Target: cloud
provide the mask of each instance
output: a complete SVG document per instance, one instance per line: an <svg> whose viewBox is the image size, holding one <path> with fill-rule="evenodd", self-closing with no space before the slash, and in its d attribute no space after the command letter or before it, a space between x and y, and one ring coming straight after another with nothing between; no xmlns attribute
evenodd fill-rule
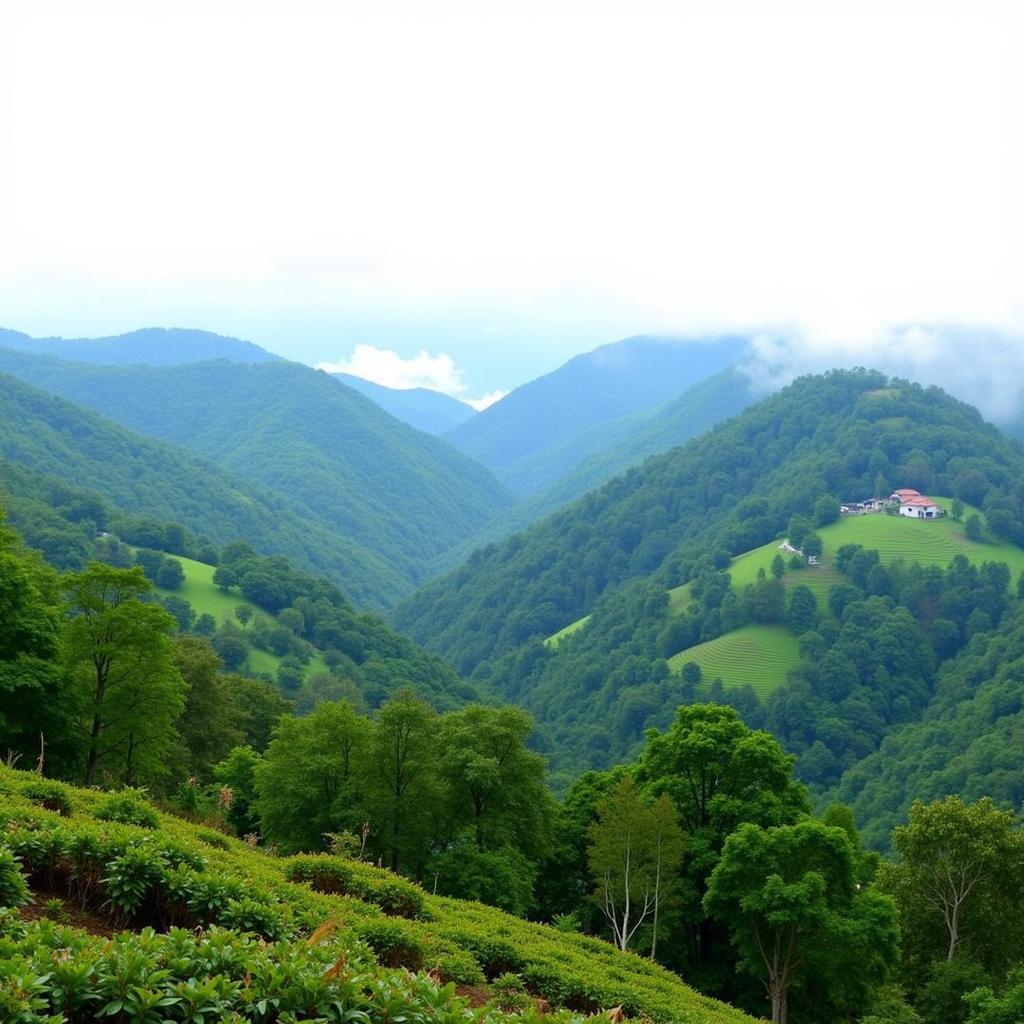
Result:
<svg viewBox="0 0 1024 1024"><path fill-rule="evenodd" d="M417 355L407 358L392 350L382 349L366 344L358 344L348 358L335 362L320 362L317 368L333 373L343 373L362 378L387 387L400 390L426 388L458 398L467 389L451 355L444 353L433 355L422 349Z"/></svg>
<svg viewBox="0 0 1024 1024"><path fill-rule="evenodd" d="M776 390L802 374L821 372L832 368L867 367L926 385L935 385L978 408L986 418L1003 426L1019 420L1024 406L1024 335L952 325L908 324L879 330L857 336L802 332L755 335L751 342L752 354L742 368L755 386L766 393Z"/></svg>
<svg viewBox="0 0 1024 1024"><path fill-rule="evenodd" d="M496 403L507 395L509 391L495 390L485 394L481 397L477 399L462 399L469 405L479 412Z"/></svg>

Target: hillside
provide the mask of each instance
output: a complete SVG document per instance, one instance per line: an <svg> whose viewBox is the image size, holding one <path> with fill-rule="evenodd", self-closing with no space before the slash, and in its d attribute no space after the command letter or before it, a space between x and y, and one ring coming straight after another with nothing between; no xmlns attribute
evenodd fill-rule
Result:
<svg viewBox="0 0 1024 1024"><path fill-rule="evenodd" d="M473 408L454 398L426 388L398 389L390 388L352 375L341 373L330 374L347 386L353 388L373 401L391 415L417 429L431 434L440 435L476 415Z"/></svg>
<svg viewBox="0 0 1024 1024"><path fill-rule="evenodd" d="M396 421L368 399L321 372L283 360L248 366L221 361L166 368L94 366L0 350L0 368L41 387L99 411L132 429L193 450L217 462L237 476L287 495L312 525L335 532L387 563L389 580L373 592L373 601L382 604L426 577L428 563L479 528L512 500L490 473L440 440Z"/></svg>
<svg viewBox="0 0 1024 1024"><path fill-rule="evenodd" d="M1001 807L1018 808L1024 798L1024 765L1019 755L1024 736L1024 711L1019 683L1024 675L1024 609L1019 608L1003 622L1000 629L965 651L941 670L934 699L920 722L909 723L888 736L879 749L846 772L821 800L840 799L854 808L858 821L865 823L864 838L874 849L886 850L890 845L889 829L904 820L913 801L940 799L954 792L969 802L988 795Z"/></svg>
<svg viewBox="0 0 1024 1024"><path fill-rule="evenodd" d="M521 534L476 553L464 567L428 585L392 613L395 624L445 656L498 699L519 701L535 715L544 749L558 766L607 765L627 755L646 727L663 725L666 710L687 699L687 688L666 659L729 630L711 614L723 593L710 583L700 619L681 617L680 586L784 534L795 512L811 516L823 495L866 495L897 486L896 480L984 505L986 516L1005 538L1024 539L1019 490L1024 464L1020 447L983 422L976 411L939 392L862 370L804 378L687 445L654 457ZM555 645L541 642L588 615L592 618ZM950 530L949 524L897 524ZM884 723L863 727L876 737ZM942 565L955 547L935 555ZM865 529L858 520L838 529ZM797 752L806 740L793 739Z"/></svg>
<svg viewBox="0 0 1024 1024"><path fill-rule="evenodd" d="M222 358L241 363L256 363L279 358L250 342L201 330L178 328L147 328L112 337L68 339L57 337L35 338L17 331L0 328L0 346L39 355L48 355L89 363L126 365L139 363L154 366L167 366Z"/></svg>
<svg viewBox="0 0 1024 1024"><path fill-rule="evenodd" d="M462 564L477 548L501 541L549 515L649 457L681 445L741 411L757 399L748 380L739 370L730 367L684 391L681 395L664 405L638 411L614 421L590 427L575 436L569 444L574 450L573 456L582 460L553 484L522 499L487 524L471 538L440 558L436 565L439 574Z"/></svg>
<svg viewBox="0 0 1024 1024"><path fill-rule="evenodd" d="M832 587L851 582L835 565L836 552L845 545L855 544L879 553L881 565L889 566L898 561L945 568L960 554L978 568L986 562L1005 563L1014 581L1024 572L1024 550L1014 544L989 539L973 541L966 536L963 522L948 518L923 523L900 516L874 515L844 517L816 531L824 544L819 566L786 572L781 581L785 591L804 585L814 594L820 607L826 607ZM800 655L797 636L784 626L760 626L746 625L705 643L684 649L668 658L669 668L675 671L690 660L701 667L705 680L721 679L727 689L752 684L759 696L765 696L786 682L787 673L799 664ZM780 547L773 541L736 557L727 568L734 589L752 585L760 573L768 573ZM981 511L965 505L963 518ZM951 503L949 498L934 499L948 509ZM556 642L561 636L556 633L548 642Z"/></svg>
<svg viewBox="0 0 1024 1024"><path fill-rule="evenodd" d="M513 971L520 975L534 1011L537 1001L587 1014L620 1006L627 1016L670 1024L739 1024L752 1018L690 990L676 975L636 955L620 953L606 942L526 922L484 905L434 896L384 870L334 857L276 857L220 833L159 812L138 801L40 780L36 775L1 767L0 772L0 848L20 858L13 871L28 878L27 894L12 879L10 861L2 862L5 903L23 908L0 916L6 960L34 980L10 998L34 998L34 1009L57 1012L73 973L76 999L83 1005L115 998L103 979L124 976L130 958L133 984L122 1005L132 1007L144 1000L176 1021L182 995L205 1014L190 1019L225 1019L265 998L275 1009L262 1020L311 1019L311 1006L318 1019L407 1019L496 1022L519 1016L466 1008L457 996L472 997L475 1006L502 992L494 979ZM334 1007L347 1006L346 1017L334 1016ZM48 960L52 969L43 973L36 966Z"/></svg>
<svg viewBox="0 0 1024 1024"><path fill-rule="evenodd" d="M631 425L613 423L632 413L665 403L700 381L736 362L746 352L746 342L737 338L695 340L639 336L610 344L576 357L553 372L513 390L509 395L444 436L455 447L487 466L515 493L525 497L555 482L584 459L628 435ZM607 439L589 429L611 424Z"/></svg>
<svg viewBox="0 0 1024 1024"><path fill-rule="evenodd" d="M3 472L3 487L17 497L59 494L61 485L90 490L124 512L178 523L218 545L244 537L263 553L282 553L311 569L331 577L359 602L381 603L401 592L402 582L380 557L314 520L291 498L245 482L212 462L187 451L139 435L72 404L8 376L0 375L0 458L18 466L18 473Z"/></svg>

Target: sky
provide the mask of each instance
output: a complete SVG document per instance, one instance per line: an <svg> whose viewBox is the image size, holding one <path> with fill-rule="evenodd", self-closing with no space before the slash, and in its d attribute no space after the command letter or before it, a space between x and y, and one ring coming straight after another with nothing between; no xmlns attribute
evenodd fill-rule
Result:
<svg viewBox="0 0 1024 1024"><path fill-rule="evenodd" d="M769 339L796 339L787 353L875 355L947 327L957 339L980 333L1013 348L1023 367L1024 65L1019 56L1024 6L1015 2L643 2L307 2L6 0L0 8L0 325L39 335L96 336L155 325L199 327L252 340L289 358L375 375L380 383L435 386L478 404L601 344L640 332L691 335L744 331Z"/></svg>

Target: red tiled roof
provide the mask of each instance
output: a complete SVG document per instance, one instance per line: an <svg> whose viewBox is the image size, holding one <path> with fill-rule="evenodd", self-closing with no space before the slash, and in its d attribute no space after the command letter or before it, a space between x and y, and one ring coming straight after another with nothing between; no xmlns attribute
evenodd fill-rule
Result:
<svg viewBox="0 0 1024 1024"><path fill-rule="evenodd" d="M906 498L901 501L901 504L918 507L935 506L935 502L928 497L915 494L915 496Z"/></svg>
<svg viewBox="0 0 1024 1024"><path fill-rule="evenodd" d="M896 489L893 493L902 497L919 496L919 492L914 489Z"/></svg>

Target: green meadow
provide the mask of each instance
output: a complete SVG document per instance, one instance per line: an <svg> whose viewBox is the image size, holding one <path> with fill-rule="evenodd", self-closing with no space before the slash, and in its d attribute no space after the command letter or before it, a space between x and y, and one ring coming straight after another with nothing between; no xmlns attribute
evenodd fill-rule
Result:
<svg viewBox="0 0 1024 1024"><path fill-rule="evenodd" d="M799 646L796 636L785 626L749 624L722 636L687 649L671 657L668 663L671 671L678 671L687 661L699 664L705 683L720 677L727 688L738 687L749 683L759 696L765 696L784 683L788 671L799 661Z"/></svg>
<svg viewBox="0 0 1024 1024"><path fill-rule="evenodd" d="M213 583L215 567L178 555L170 555L181 563L185 576L185 582L176 590L155 587L156 592L164 596L178 596L188 601L197 615L210 614L220 623L227 616L233 620L235 609L241 606L249 607L257 618L270 619L275 618L259 608L234 589L226 593ZM248 671L276 676L282 658L267 651L251 648L247 659ZM330 671L319 654L306 665L305 678Z"/></svg>

